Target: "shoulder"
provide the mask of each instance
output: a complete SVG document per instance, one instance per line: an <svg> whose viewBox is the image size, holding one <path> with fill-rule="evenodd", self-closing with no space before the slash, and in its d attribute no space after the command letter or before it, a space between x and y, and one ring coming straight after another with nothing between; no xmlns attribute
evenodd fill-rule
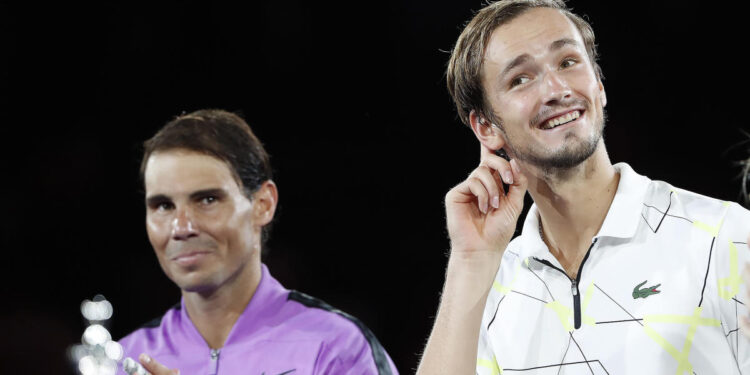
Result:
<svg viewBox="0 0 750 375"><path fill-rule="evenodd" d="M298 332L301 331L307 334L318 336L329 344L339 345L343 348L351 348L352 344L363 345L368 345L374 348L383 349L376 337L363 322L351 315L338 309L319 299L295 290L290 290L287 299L289 304L296 305L297 313L289 317L286 323L294 326Z"/></svg>
<svg viewBox="0 0 750 375"><path fill-rule="evenodd" d="M287 299L288 305L293 306L296 311L285 323L294 326L297 333L317 338L323 342L323 346L320 356L321 366L336 365L351 369L355 366L363 365L372 367L373 372L365 371L365 373L383 374L392 374L392 363L385 350L371 330L361 321L355 317L334 307L319 299L298 291L290 290Z"/></svg>
<svg viewBox="0 0 750 375"><path fill-rule="evenodd" d="M718 211L724 203L720 200L674 186L664 181L656 180L652 180L644 198L644 203L658 204L671 202L674 208L692 211L696 213L708 213Z"/></svg>
<svg viewBox="0 0 750 375"><path fill-rule="evenodd" d="M657 206L671 206L670 213L687 219L699 228L706 227L715 228L716 232L725 226L741 226L750 227L750 212L735 202L724 201L673 186L663 181L653 181L645 199L646 207L650 204Z"/></svg>
<svg viewBox="0 0 750 375"><path fill-rule="evenodd" d="M163 342L169 335L169 322L174 321L179 315L181 307L179 302L168 310L162 315L151 320L145 323L137 329L126 335L118 341L123 349L124 357L131 357L136 356L142 352L148 352L153 353Z"/></svg>

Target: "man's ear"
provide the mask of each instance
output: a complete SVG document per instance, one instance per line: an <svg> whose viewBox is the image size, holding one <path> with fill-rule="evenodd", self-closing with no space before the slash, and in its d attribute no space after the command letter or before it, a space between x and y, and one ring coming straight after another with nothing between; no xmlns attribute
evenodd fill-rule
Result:
<svg viewBox="0 0 750 375"><path fill-rule="evenodd" d="M601 80L598 80L598 84L601 95L601 99L602 107L606 107L607 101L606 93L602 82Z"/></svg>
<svg viewBox="0 0 750 375"><path fill-rule="evenodd" d="M253 216L255 225L264 226L271 222L274 216L278 201L278 191L276 185L272 180L266 180L261 186L253 195Z"/></svg>
<svg viewBox="0 0 750 375"><path fill-rule="evenodd" d="M470 125L475 135L481 144L493 151L501 149L505 146L506 141L498 125L490 123L486 118L474 110L472 110L469 115Z"/></svg>

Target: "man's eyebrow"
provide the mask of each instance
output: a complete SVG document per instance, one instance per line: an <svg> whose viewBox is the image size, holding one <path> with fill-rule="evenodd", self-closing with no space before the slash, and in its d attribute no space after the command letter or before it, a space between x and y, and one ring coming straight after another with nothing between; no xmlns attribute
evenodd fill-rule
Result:
<svg viewBox="0 0 750 375"><path fill-rule="evenodd" d="M150 196L146 198L146 202L147 206L153 206L163 202L167 202L171 201L171 198L163 194L158 194L156 195Z"/></svg>
<svg viewBox="0 0 750 375"><path fill-rule="evenodd" d="M579 43L574 39L570 38L562 38L551 43L549 49L551 51L555 51L560 49L566 46L571 46L578 47Z"/></svg>
<svg viewBox="0 0 750 375"><path fill-rule="evenodd" d="M190 199L193 200L202 198L208 196L212 196L223 197L227 195L227 193L224 189L220 188L210 188L196 191L190 194Z"/></svg>
<svg viewBox="0 0 750 375"><path fill-rule="evenodd" d="M518 56L511 61L503 70L500 76L504 77L508 72L532 59L530 55L525 53ZM566 46L571 46L578 47L579 43L575 39L569 38L562 38L551 43L549 47L549 51L555 51L560 49Z"/></svg>
<svg viewBox="0 0 750 375"><path fill-rule="evenodd" d="M528 54L522 54L513 59L503 70L500 76L500 77L504 77L508 72L520 65L530 60L531 60L531 56Z"/></svg>

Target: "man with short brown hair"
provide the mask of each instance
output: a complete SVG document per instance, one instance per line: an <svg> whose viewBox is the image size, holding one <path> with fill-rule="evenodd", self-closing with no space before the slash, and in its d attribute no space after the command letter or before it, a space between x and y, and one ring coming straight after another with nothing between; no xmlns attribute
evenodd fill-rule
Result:
<svg viewBox="0 0 750 375"><path fill-rule="evenodd" d="M481 145L481 163L468 178L446 194L445 203L451 247L441 305L418 374L683 374L750 374L750 343L738 334L741 316L747 314L744 287L738 269L750 259L744 242L748 235L750 213L735 203L721 202L637 174L626 163L611 164L602 138L607 100L596 59L593 31L584 20L570 12L560 0L518 0L494 2L478 12L458 38L447 71L448 86L461 120L471 128ZM524 221L522 234L511 241L527 189L534 201Z"/></svg>
<svg viewBox="0 0 750 375"><path fill-rule="evenodd" d="M394 365L371 331L359 320L303 293L286 289L273 278L261 259L263 233L273 219L278 199L278 191L272 179L269 158L260 142L245 122L237 115L222 110L201 110L173 119L146 142L141 171L146 197L146 227L150 241L163 271L182 290L182 301L161 316L120 340L126 357L138 357L142 365L154 375L172 374L181 371L185 374L397 374Z"/></svg>

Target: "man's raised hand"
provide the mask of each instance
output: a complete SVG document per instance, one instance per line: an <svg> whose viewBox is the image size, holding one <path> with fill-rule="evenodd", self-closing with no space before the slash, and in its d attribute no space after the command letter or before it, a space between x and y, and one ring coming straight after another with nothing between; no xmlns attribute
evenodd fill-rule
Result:
<svg viewBox="0 0 750 375"><path fill-rule="evenodd" d="M496 155L493 151L482 145L480 165L471 173L467 179L449 191L445 199L448 231L451 242L452 255L477 256L481 254L496 255L501 257L515 230L518 218L523 207L523 202L527 187L527 180L514 160L510 162ZM508 193L504 193L502 181L509 185Z"/></svg>
<svg viewBox="0 0 750 375"><path fill-rule="evenodd" d="M451 249L441 301L436 320L417 373L421 375L444 374L474 374L476 369L477 347L482 317L488 294L506 248L513 235L522 206L528 182L515 161L509 162L497 156L489 149L482 146L481 163L464 181L449 191L445 199L448 230L451 242ZM510 186L507 195L503 189L502 180Z"/></svg>

